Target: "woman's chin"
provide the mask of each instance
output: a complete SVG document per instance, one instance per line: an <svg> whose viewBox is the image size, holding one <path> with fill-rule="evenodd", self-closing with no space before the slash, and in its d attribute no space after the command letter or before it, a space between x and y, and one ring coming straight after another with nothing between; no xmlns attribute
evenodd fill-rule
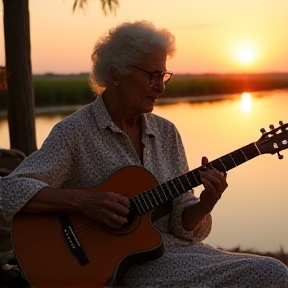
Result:
<svg viewBox="0 0 288 288"><path fill-rule="evenodd" d="M148 105L143 109L143 113L150 113L154 110L155 104L150 104L152 105Z"/></svg>

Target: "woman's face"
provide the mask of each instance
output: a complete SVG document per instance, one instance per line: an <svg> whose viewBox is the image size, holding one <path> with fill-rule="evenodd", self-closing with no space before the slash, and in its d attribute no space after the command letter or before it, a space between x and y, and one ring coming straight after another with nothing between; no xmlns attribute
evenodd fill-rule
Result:
<svg viewBox="0 0 288 288"><path fill-rule="evenodd" d="M166 53L161 50L158 50L152 55L148 55L136 63L131 63L130 67L131 71L128 75L121 75L120 81L120 85L118 89L120 88L121 99L126 106L130 112L137 114L147 113L152 111L161 93L163 93L165 89L165 85L163 81L163 77L169 78L169 74L163 75L164 72L166 72L166 60L167 56ZM151 73L154 75L151 78Z"/></svg>

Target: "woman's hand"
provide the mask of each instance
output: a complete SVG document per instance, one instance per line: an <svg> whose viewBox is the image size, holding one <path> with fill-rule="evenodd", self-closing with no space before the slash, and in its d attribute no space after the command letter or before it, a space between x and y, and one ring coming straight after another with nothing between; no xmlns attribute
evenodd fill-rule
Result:
<svg viewBox="0 0 288 288"><path fill-rule="evenodd" d="M113 228L120 228L122 225L127 223L126 217L129 212L130 203L128 197L123 196L119 194L112 192L87 192L84 197L82 206L83 206L82 212L88 217Z"/></svg>
<svg viewBox="0 0 288 288"><path fill-rule="evenodd" d="M200 200L202 204L204 204L205 209L207 209L207 212L211 212L213 208L219 199L221 198L222 194L228 186L227 182L226 181L226 175L224 176L222 172L220 172L215 169L208 169L200 173L200 177L205 189L204 189L200 195ZM205 167L208 162L208 160L206 156L202 157L202 166Z"/></svg>

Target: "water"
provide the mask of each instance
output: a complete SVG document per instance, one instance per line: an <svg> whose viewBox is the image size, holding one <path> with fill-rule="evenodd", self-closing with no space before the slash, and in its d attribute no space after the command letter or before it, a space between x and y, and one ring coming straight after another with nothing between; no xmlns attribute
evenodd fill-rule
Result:
<svg viewBox="0 0 288 288"><path fill-rule="evenodd" d="M212 232L204 242L214 246L229 249L239 246L243 249L253 249L264 252L271 251L279 251L281 246L288 252L288 227L287 223L288 215L288 149L281 152L284 156L284 160L279 160L277 155L265 154L255 158L228 172L228 179L229 186L212 212L213 222ZM264 128L269 132L269 125L273 124L278 127L278 120L288 123L288 89L268 92L256 93L244 96L240 94L220 101L191 103L183 102L157 106L153 112L174 122L182 136L189 164L191 170L198 167L203 155L212 160L220 157L253 142L258 141L261 136L260 129ZM54 116L37 116L36 120L37 140L39 148L54 125L64 117L59 114ZM6 120L0 120L0 147L9 149L8 128ZM195 189L196 196L200 194L202 187L200 186Z"/></svg>

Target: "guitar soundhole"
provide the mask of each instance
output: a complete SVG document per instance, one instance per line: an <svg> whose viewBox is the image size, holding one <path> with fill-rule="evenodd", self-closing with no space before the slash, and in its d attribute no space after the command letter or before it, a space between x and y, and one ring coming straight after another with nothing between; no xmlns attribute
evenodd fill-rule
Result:
<svg viewBox="0 0 288 288"><path fill-rule="evenodd" d="M141 216L133 213L129 213L127 216L128 223L124 224L121 228L112 228L107 226L103 226L104 229L110 233L116 235L126 235L131 233L137 229L140 224L141 218Z"/></svg>

